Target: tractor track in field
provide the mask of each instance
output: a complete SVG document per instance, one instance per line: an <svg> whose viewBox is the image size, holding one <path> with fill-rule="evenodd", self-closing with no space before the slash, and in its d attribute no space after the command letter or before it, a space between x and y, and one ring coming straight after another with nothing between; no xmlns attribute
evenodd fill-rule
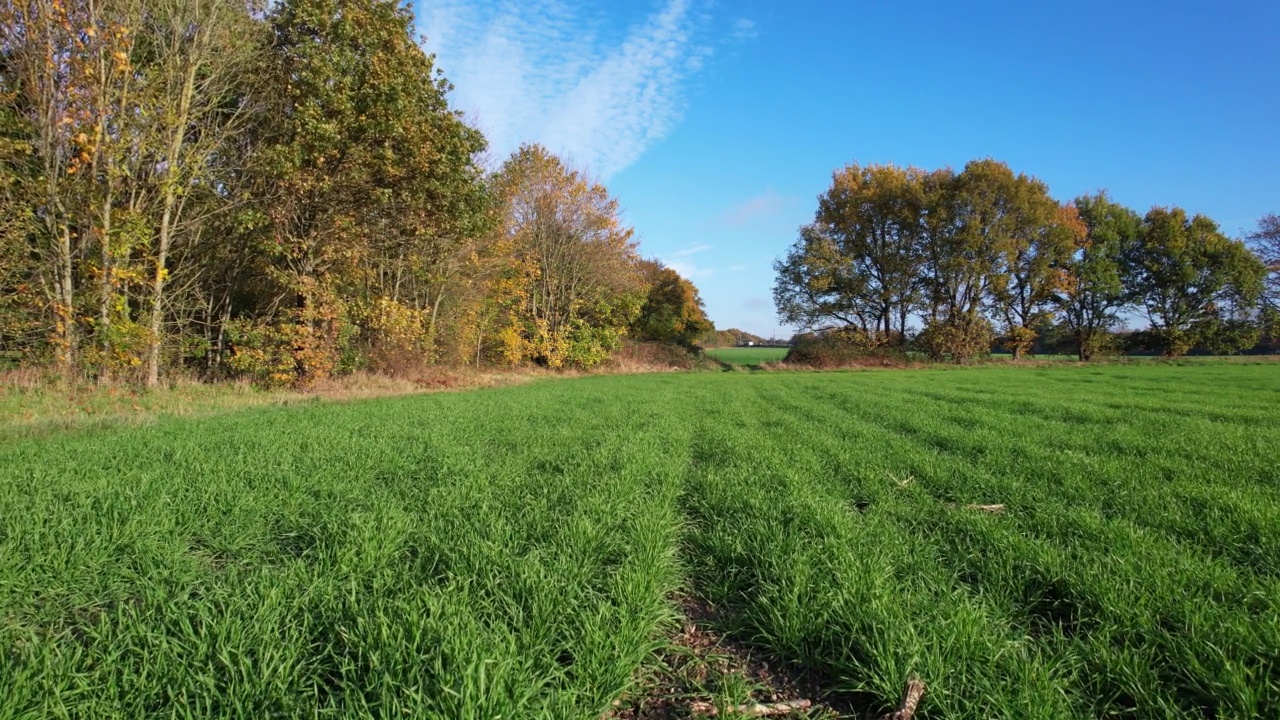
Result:
<svg viewBox="0 0 1280 720"><path fill-rule="evenodd" d="M830 691L832 680L783 662L724 635L715 629L723 617L721 610L693 596L683 595L676 599L683 614L658 654L649 674L635 692L620 699L603 720L671 720L717 716L708 709L757 704L770 706L791 704L803 706L788 712L776 712L770 716L814 720L879 717L877 699ZM746 717L751 715L729 711L720 714L729 717Z"/></svg>

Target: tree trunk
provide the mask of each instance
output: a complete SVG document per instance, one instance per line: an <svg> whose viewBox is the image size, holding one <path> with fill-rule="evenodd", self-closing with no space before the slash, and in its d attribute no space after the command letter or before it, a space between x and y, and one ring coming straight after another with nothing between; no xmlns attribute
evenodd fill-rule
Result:
<svg viewBox="0 0 1280 720"><path fill-rule="evenodd" d="M55 311L58 317L60 349L59 358L63 371L68 377L74 368L76 360L77 344L76 322L74 308L73 259L70 228L64 225L58 232L58 258L59 270L57 284L58 306Z"/></svg>
<svg viewBox="0 0 1280 720"><path fill-rule="evenodd" d="M173 227L178 203L177 180L174 176L177 172L191 114L191 106L195 90L196 75L200 65L197 58L187 63L178 100L178 113L172 128L166 159L163 207L158 236L158 245L155 272L153 278L147 354L146 387L157 387L159 378L159 364L162 341L163 306L168 257L173 237Z"/></svg>
<svg viewBox="0 0 1280 720"><path fill-rule="evenodd" d="M97 329L98 340L102 356L98 375L99 382L109 382L111 378L111 354L112 346L110 335L112 320L111 313L114 296L112 275L111 232L112 207L114 200L110 187L110 181L108 177L106 195L102 204L101 247L101 276L99 286L99 325Z"/></svg>
<svg viewBox="0 0 1280 720"><path fill-rule="evenodd" d="M230 292L225 300L222 311L217 334L217 353L215 357L215 363L220 366L227 352L226 344L227 342L226 331L231 318L232 307L231 303Z"/></svg>
<svg viewBox="0 0 1280 720"><path fill-rule="evenodd" d="M432 309L428 333L431 343L432 350L434 351L437 345L436 333L438 312L444 297L444 291L442 288L437 295L432 305Z"/></svg>
<svg viewBox="0 0 1280 720"><path fill-rule="evenodd" d="M162 342L163 299L165 287L167 258L171 240L171 197L167 197L162 215L155 271L152 282L146 374L146 387L153 388L159 384L159 364Z"/></svg>

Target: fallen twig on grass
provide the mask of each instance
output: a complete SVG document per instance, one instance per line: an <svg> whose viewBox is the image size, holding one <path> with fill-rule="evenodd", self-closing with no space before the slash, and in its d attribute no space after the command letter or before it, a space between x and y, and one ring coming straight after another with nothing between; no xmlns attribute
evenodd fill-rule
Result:
<svg viewBox="0 0 1280 720"><path fill-rule="evenodd" d="M792 701L772 703L752 703L728 707L724 711L724 715L736 715L746 717L769 717L785 715L797 711L808 709L811 705L811 701L802 699ZM721 713L718 707L712 703L698 700L690 705L690 709L693 713L713 718Z"/></svg>
<svg viewBox="0 0 1280 720"><path fill-rule="evenodd" d="M917 678L913 678L907 682L906 693L902 704L898 710L883 716L882 720L912 720L925 691L925 684Z"/></svg>
<svg viewBox="0 0 1280 720"><path fill-rule="evenodd" d="M1005 504L992 504L988 505L978 504L970 504L966 506L969 509L977 510L992 513L1004 513L1006 509Z"/></svg>

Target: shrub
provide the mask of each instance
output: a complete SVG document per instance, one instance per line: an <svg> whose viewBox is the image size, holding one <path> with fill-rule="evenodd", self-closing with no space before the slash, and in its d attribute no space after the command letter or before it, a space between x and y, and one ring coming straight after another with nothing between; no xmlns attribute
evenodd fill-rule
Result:
<svg viewBox="0 0 1280 720"><path fill-rule="evenodd" d="M995 338L995 332L990 322L983 317L975 316L960 316L943 321L928 323L915 340L915 347L935 361L949 360L960 363L989 355Z"/></svg>
<svg viewBox="0 0 1280 720"><path fill-rule="evenodd" d="M285 318L277 321L260 320L256 321L239 320L229 323L227 333L232 352L227 362L232 371L248 378L262 387L305 386L333 375L336 371L349 372L356 368L358 358L352 351L352 343L357 327L346 318L345 307L336 302L312 303L289 313Z"/></svg>
<svg viewBox="0 0 1280 720"><path fill-rule="evenodd" d="M795 337L793 346L784 359L786 364L801 365L818 369L831 369L845 367L876 366L896 366L905 363L906 356L900 348L891 346L874 337L854 328L845 328L815 333L802 334Z"/></svg>
<svg viewBox="0 0 1280 720"><path fill-rule="evenodd" d="M359 311L360 341L354 360L364 367L358 368L402 378L434 362L433 344L428 332L430 317L427 311L414 309L387 298L379 298Z"/></svg>
<svg viewBox="0 0 1280 720"><path fill-rule="evenodd" d="M1243 319L1225 319L1212 317L1199 324L1195 328L1199 346L1209 353L1216 355L1234 355L1251 349L1258 345L1262 337L1262 324Z"/></svg>
<svg viewBox="0 0 1280 720"><path fill-rule="evenodd" d="M1087 361L1095 358L1116 357L1125 353L1125 342L1120 336L1113 332L1105 330L1097 330L1084 337L1082 351L1083 359Z"/></svg>
<svg viewBox="0 0 1280 720"><path fill-rule="evenodd" d="M672 343L641 341L626 339L621 345L601 367L607 370L614 370L626 372L661 370L690 370L700 368L718 368L719 364L709 359L700 347L688 348Z"/></svg>

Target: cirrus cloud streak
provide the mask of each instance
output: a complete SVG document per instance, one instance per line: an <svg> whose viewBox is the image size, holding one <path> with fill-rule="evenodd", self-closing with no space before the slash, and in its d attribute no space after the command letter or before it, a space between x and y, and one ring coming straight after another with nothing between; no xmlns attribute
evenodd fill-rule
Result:
<svg viewBox="0 0 1280 720"><path fill-rule="evenodd" d="M452 102L474 120L490 140L492 158L502 159L524 142L539 142L605 181L630 165L681 121L689 80L703 69L716 44L708 0L663 0L646 15L622 23L603 15L600 6L580 0L501 0L474 3L461 0L440 0L419 8L419 29L426 35L425 48L437 55L438 63L455 86ZM742 42L744 28L754 31L754 24L740 22L724 32L723 42Z"/></svg>

